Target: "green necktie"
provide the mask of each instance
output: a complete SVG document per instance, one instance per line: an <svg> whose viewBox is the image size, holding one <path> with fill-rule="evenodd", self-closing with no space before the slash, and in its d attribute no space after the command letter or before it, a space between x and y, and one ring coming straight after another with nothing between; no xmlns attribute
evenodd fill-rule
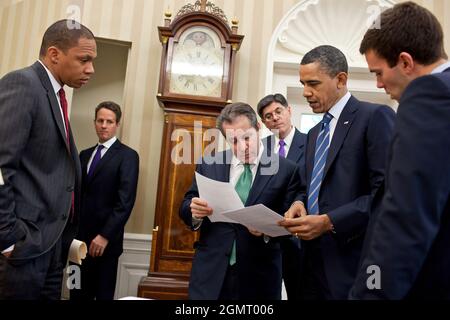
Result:
<svg viewBox="0 0 450 320"><path fill-rule="evenodd" d="M251 188L252 182L252 173L249 164L244 164L244 170L240 177L235 186L235 189L244 205L245 205ZM232 250L230 256L229 263L232 267L236 262L236 241L233 242Z"/></svg>

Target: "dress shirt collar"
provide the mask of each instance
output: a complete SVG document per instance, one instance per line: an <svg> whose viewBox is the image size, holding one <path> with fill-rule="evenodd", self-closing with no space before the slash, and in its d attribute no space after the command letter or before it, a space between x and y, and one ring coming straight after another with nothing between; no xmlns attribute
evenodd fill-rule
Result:
<svg viewBox="0 0 450 320"><path fill-rule="evenodd" d="M350 92L347 92L328 112L329 113L333 116L333 119L338 120L344 108L348 102L350 100L351 96Z"/></svg>
<svg viewBox="0 0 450 320"><path fill-rule="evenodd" d="M283 139L285 143L285 147L290 147L292 143L295 132L295 130L296 130L294 126L291 126L291 129L288 135ZM275 146L279 146L279 141L280 141L279 137L275 135Z"/></svg>
<svg viewBox="0 0 450 320"><path fill-rule="evenodd" d="M259 164L261 158L264 151L264 147L261 141L259 141L259 150L257 158L251 163L250 162L250 167L253 169L256 165L256 168ZM242 161L241 161L235 156L233 152L232 151L233 156L232 154L231 166L236 169L239 165L243 165Z"/></svg>
<svg viewBox="0 0 450 320"><path fill-rule="evenodd" d="M450 61L448 61L445 63L440 65L434 69L431 73L432 74L442 73L444 71L449 68L450 68Z"/></svg>
<svg viewBox="0 0 450 320"><path fill-rule="evenodd" d="M60 90L62 87L59 83L55 78L49 69L39 60L37 61L43 66L47 73L51 83L56 96L58 97L59 100L59 96L58 94Z"/></svg>
<svg viewBox="0 0 450 320"><path fill-rule="evenodd" d="M97 146L101 144L103 145L105 149L108 149L116 142L117 138L116 136L115 136L103 143L101 143L99 142Z"/></svg>

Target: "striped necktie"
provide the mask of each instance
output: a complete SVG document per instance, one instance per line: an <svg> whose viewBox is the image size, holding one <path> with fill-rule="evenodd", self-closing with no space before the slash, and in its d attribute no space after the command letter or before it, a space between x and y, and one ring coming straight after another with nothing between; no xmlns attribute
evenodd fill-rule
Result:
<svg viewBox="0 0 450 320"><path fill-rule="evenodd" d="M312 172L308 195L308 214L318 214L319 210L318 199L324 171L325 166L330 143L330 133L329 124L333 117L332 115L327 112L324 116L322 122L322 128L317 138L315 151L313 172Z"/></svg>

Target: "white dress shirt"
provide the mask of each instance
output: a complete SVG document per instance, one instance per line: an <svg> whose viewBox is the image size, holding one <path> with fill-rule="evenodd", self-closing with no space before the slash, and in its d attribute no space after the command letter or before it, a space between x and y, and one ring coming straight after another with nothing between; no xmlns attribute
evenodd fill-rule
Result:
<svg viewBox="0 0 450 320"><path fill-rule="evenodd" d="M432 74L441 73L447 69L450 68L450 62L446 62L446 63L440 65L434 69L431 73Z"/></svg>
<svg viewBox="0 0 450 320"><path fill-rule="evenodd" d="M103 145L104 148L101 151L101 158L104 156L111 146L115 143L117 139L115 135L114 137L103 143L98 143L96 147L92 153L90 158L88 162L87 169L87 173L88 173L92 162L95 155L97 151L99 145Z"/></svg>
<svg viewBox="0 0 450 320"><path fill-rule="evenodd" d="M296 130L294 126L291 126L291 129L288 135L283 139L285 143L284 148L285 148L285 152L286 158L288 154L294 137L295 131ZM279 137L275 135L275 145L274 152L278 154L279 152L280 147L279 142L280 141Z"/></svg>
<svg viewBox="0 0 450 320"><path fill-rule="evenodd" d="M330 122L330 135L329 142L331 145L332 138L334 134L334 132L340 116L345 106L348 102L351 97L351 96L350 92L348 92L327 112L329 113L333 116L332 120Z"/></svg>
<svg viewBox="0 0 450 320"><path fill-rule="evenodd" d="M47 73L53 88L58 103L61 116L65 132L67 132L66 126L60 100L59 92L62 87L59 83L54 77L53 75L47 67L39 60L37 61L43 66Z"/></svg>

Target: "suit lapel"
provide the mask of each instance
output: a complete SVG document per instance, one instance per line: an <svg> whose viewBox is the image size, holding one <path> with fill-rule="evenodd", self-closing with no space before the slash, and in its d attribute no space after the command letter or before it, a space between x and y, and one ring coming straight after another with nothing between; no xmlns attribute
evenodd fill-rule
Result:
<svg viewBox="0 0 450 320"><path fill-rule="evenodd" d="M319 133L321 129L322 123L320 122L319 124L314 127L310 130L308 140L307 138L306 159L306 176L307 188L309 188L309 186L313 169L314 165L314 158L316 145L316 141Z"/></svg>
<svg viewBox="0 0 450 320"><path fill-rule="evenodd" d="M287 159L291 160L297 163L302 155L305 143L304 144L304 139L302 139L301 133L295 128L294 127L295 131L294 135L287 157Z"/></svg>
<svg viewBox="0 0 450 320"><path fill-rule="evenodd" d="M80 158L82 174L83 179L85 179L87 176L87 168L89 160L96 147L97 146L94 146L81 153Z"/></svg>
<svg viewBox="0 0 450 320"><path fill-rule="evenodd" d="M328 153L323 177L325 177L330 167L335 159L337 154L341 148L347 134L352 124L354 118L358 109L357 106L358 100L352 96L344 108L338 120L333 136Z"/></svg>
<svg viewBox="0 0 450 320"><path fill-rule="evenodd" d="M228 151L223 152L223 155L222 164L214 166L216 175L215 179L219 181L226 182L230 182L230 169L231 165L230 165L232 157L232 153L231 150L226 150Z"/></svg>
<svg viewBox="0 0 450 320"><path fill-rule="evenodd" d="M54 90L47 73L43 66L37 60L32 66L38 75L43 85L47 92L47 96L50 103L51 110L55 121L57 125L60 135L64 142L66 146L68 151L70 152L70 146L67 145L66 137L63 120L62 118L60 109ZM72 142L74 137L70 137Z"/></svg>
<svg viewBox="0 0 450 320"><path fill-rule="evenodd" d="M247 206L255 204L257 199L271 179L276 175L270 171L276 169L278 172L280 163L279 162L279 155L272 152L272 150L265 148L260 160L254 181L250 190L249 195L245 204Z"/></svg>
<svg viewBox="0 0 450 320"><path fill-rule="evenodd" d="M97 174L108 161L115 156L120 149L121 145L121 143L118 138L113 144L106 152L102 158L101 158L96 167L95 167L93 172L88 179L89 182L93 180Z"/></svg>

